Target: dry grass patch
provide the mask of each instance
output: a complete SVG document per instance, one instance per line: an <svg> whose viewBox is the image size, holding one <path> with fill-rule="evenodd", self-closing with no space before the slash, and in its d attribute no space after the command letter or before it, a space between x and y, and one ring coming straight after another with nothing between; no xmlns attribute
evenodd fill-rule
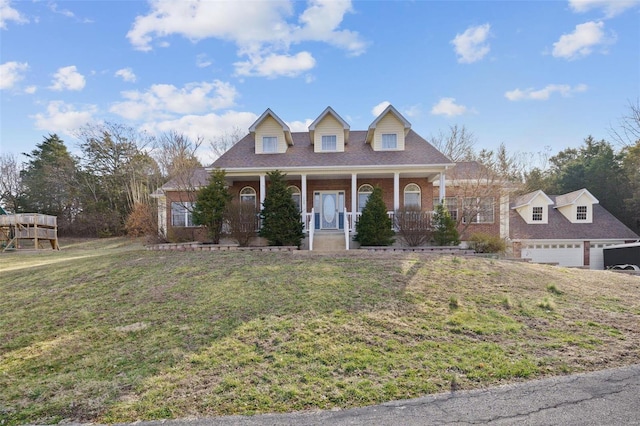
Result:
<svg viewBox="0 0 640 426"><path fill-rule="evenodd" d="M82 242L59 252L0 255L0 417L6 424L53 423L62 421L115 422L203 415L242 414L359 406L455 389L466 389L543 376L630 364L640 357L640 278L610 273L450 256L350 252L346 254L210 252L149 252L121 240ZM18 262L21 268L7 269Z"/></svg>

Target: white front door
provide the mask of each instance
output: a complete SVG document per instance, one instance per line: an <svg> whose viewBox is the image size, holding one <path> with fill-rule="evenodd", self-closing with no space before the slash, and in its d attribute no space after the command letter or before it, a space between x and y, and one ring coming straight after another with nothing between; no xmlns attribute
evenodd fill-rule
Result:
<svg viewBox="0 0 640 426"><path fill-rule="evenodd" d="M316 229L332 230L343 229L344 223L343 215L345 194L345 191L316 191L314 194L314 206L316 214L315 223L316 221Z"/></svg>

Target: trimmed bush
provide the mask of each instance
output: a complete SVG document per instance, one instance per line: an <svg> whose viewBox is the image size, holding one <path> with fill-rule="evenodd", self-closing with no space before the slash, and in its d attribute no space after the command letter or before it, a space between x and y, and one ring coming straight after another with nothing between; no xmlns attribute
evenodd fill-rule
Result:
<svg viewBox="0 0 640 426"><path fill-rule="evenodd" d="M470 236L469 244L470 242L470 247L474 249L478 253L501 253L505 252L506 248L506 244L504 240L497 236L492 235L485 233L475 233Z"/></svg>
<svg viewBox="0 0 640 426"><path fill-rule="evenodd" d="M354 240L358 242L363 246L388 246L394 243L392 224L391 218L387 215L387 209L383 199L382 190L380 187L376 186L369 197L367 202L363 209L362 214L356 225L356 233Z"/></svg>
<svg viewBox="0 0 640 426"><path fill-rule="evenodd" d="M424 245L431 240L432 236L431 223L431 213L423 211L418 207L412 206L395 212L394 217L396 227L398 235L403 239L408 246L413 247Z"/></svg>
<svg viewBox="0 0 640 426"><path fill-rule="evenodd" d="M280 246L300 246L301 242L304 237L303 227L300 212L292 197L292 194L285 180L286 175L276 170L267 174L270 182L265 198L262 211L259 213L262 220L262 227L260 231L260 236L268 240L269 245Z"/></svg>

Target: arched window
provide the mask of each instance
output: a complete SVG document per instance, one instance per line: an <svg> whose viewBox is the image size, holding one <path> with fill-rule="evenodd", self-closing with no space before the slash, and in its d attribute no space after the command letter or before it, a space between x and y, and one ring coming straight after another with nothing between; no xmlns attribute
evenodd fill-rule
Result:
<svg viewBox="0 0 640 426"><path fill-rule="evenodd" d="M411 184L406 185L404 189L404 208L412 207L421 208L421 191L420 186L414 183L409 183Z"/></svg>
<svg viewBox="0 0 640 426"><path fill-rule="evenodd" d="M373 191L373 187L371 185L367 184L362 184L358 190L358 212L362 212L363 209L367 202L369 198L369 197Z"/></svg>
<svg viewBox="0 0 640 426"><path fill-rule="evenodd" d="M240 201L243 203L247 203L253 205L255 208L256 204L256 192L254 188L252 187L244 187L240 192Z"/></svg>
<svg viewBox="0 0 640 426"><path fill-rule="evenodd" d="M301 193L300 189L296 186L290 186L288 187L291 192L294 202L298 208L299 211L301 211Z"/></svg>

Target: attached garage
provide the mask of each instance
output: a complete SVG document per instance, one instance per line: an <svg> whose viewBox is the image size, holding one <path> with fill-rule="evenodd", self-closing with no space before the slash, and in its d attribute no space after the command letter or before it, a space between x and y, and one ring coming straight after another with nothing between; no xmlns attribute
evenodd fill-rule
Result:
<svg viewBox="0 0 640 426"><path fill-rule="evenodd" d="M521 257L529 259L535 263L549 263L558 264L561 266L583 266L584 262L584 251L582 242L540 241L523 243L522 248Z"/></svg>

